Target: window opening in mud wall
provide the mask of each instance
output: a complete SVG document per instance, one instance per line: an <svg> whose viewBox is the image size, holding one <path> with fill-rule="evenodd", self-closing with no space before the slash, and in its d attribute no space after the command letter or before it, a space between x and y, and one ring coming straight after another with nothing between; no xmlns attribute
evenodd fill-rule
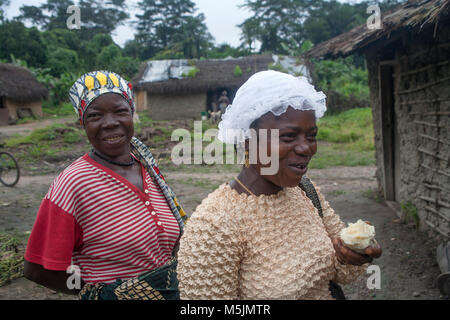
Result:
<svg viewBox="0 0 450 320"><path fill-rule="evenodd" d="M393 66L388 64L380 64L379 71L379 80L381 111L381 134L382 138L383 160L384 196L386 201L396 201L395 192L396 187L395 160L396 140L398 140L396 133L395 119L394 98L393 70Z"/></svg>

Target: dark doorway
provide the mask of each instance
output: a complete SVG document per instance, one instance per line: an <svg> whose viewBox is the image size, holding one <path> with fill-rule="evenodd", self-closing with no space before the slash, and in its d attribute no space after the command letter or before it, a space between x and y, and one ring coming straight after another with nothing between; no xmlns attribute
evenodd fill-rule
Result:
<svg viewBox="0 0 450 320"><path fill-rule="evenodd" d="M219 109L218 101L223 91L227 91L227 96L231 104L233 100L237 91L237 88L228 88L222 87L212 90L208 91L207 96L207 100L206 111L216 111ZM214 110L214 108L218 109Z"/></svg>
<svg viewBox="0 0 450 320"><path fill-rule="evenodd" d="M6 105L4 102L4 97L0 97L0 125L6 125L8 124L9 116L9 112L7 107L6 109Z"/></svg>

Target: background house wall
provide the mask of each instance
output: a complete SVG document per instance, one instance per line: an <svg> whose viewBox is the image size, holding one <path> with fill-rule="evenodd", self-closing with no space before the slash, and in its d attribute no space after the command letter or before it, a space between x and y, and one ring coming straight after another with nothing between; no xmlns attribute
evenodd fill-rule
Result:
<svg viewBox="0 0 450 320"><path fill-rule="evenodd" d="M445 238L450 237L450 164L450 42L448 38L450 33L450 25L439 31L439 37L435 40L430 33L420 37L416 33L413 39L411 35L405 34L402 40L402 45L397 47L394 54L393 74L394 105L392 127L394 131L393 152L395 191L395 201L408 209L403 213L418 217L422 228L430 228ZM375 135L377 178L380 188L384 191L386 187L384 176L386 168L386 151L383 145L383 136L387 134L386 129L382 127L382 115L380 89L380 64L387 57L380 57L375 50L366 52Z"/></svg>
<svg viewBox="0 0 450 320"><path fill-rule="evenodd" d="M143 111L148 109L147 93L145 90L141 90L136 92L135 102L137 111Z"/></svg>
<svg viewBox="0 0 450 320"><path fill-rule="evenodd" d="M194 94L147 94L148 115L154 120L167 120L190 119L194 119L201 120L201 113L206 111L206 105L207 93L196 93Z"/></svg>
<svg viewBox="0 0 450 320"><path fill-rule="evenodd" d="M38 117L42 117L43 115L42 106L42 102L40 101L24 102L18 102L8 98L4 98L4 106L8 109L9 117L13 122L19 118L18 112L20 112L20 109L29 109L34 116Z"/></svg>

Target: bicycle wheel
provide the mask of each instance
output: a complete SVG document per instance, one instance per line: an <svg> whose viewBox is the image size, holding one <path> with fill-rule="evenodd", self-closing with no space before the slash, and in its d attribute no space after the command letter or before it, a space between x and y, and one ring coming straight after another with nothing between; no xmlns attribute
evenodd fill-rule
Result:
<svg viewBox="0 0 450 320"><path fill-rule="evenodd" d="M13 187L19 181L20 175L20 171L18 163L14 157L10 153L6 152L0 152L0 182L6 186Z"/></svg>

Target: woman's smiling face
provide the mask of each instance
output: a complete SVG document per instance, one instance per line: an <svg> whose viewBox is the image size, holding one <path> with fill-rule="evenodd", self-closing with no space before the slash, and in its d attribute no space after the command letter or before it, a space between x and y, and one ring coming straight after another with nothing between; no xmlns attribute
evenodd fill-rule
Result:
<svg viewBox="0 0 450 320"><path fill-rule="evenodd" d="M99 152L112 158L118 157L122 155L129 155L130 149L130 141L134 134L134 129L133 118L130 106L126 100L118 94L110 93L101 96L94 100L87 109L84 114L84 127L88 138L93 147Z"/></svg>
<svg viewBox="0 0 450 320"><path fill-rule="evenodd" d="M268 157L271 153L270 130L276 129L279 130L279 171L273 175L262 175L262 177L276 185L282 187L293 187L298 185L303 175L306 173L308 164L317 151L317 144L316 137L318 130L314 111L300 111L289 107L286 112L279 116L275 116L270 112L259 119L257 125L257 129L267 129L268 135L267 143ZM256 170L261 174L261 167L267 167L271 165L262 165L258 162L255 166Z"/></svg>

